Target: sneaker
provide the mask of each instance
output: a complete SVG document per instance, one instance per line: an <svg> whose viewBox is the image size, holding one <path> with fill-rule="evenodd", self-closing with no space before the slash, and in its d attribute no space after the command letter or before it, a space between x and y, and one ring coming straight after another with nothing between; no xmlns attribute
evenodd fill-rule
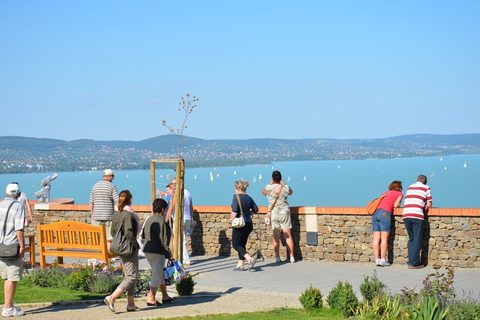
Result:
<svg viewBox="0 0 480 320"><path fill-rule="evenodd" d="M379 264L376 265L383 267L387 267L391 265L390 263L389 263L385 260L381 259Z"/></svg>
<svg viewBox="0 0 480 320"><path fill-rule="evenodd" d="M376 266L381 266L381 259L375 259L375 262Z"/></svg>
<svg viewBox="0 0 480 320"><path fill-rule="evenodd" d="M2 315L4 317L10 317L23 316L24 314L24 313L20 308L13 306L9 309L3 308Z"/></svg>

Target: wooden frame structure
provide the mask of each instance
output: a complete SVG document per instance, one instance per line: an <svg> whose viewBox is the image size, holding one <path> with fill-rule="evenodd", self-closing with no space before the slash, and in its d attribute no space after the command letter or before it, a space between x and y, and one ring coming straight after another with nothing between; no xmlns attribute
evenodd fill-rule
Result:
<svg viewBox="0 0 480 320"><path fill-rule="evenodd" d="M174 249L173 255L176 261L183 261L183 242L184 208L184 187L185 165L184 159L152 159L150 162L151 186L151 196L152 204L156 197L156 186L155 163L176 163L176 180L175 203L174 239L173 247Z"/></svg>

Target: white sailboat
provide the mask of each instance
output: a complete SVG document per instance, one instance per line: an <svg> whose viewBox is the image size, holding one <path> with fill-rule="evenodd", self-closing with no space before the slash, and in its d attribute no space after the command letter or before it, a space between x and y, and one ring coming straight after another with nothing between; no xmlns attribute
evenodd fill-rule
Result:
<svg viewBox="0 0 480 320"><path fill-rule="evenodd" d="M441 156L440 161L443 161L443 158Z"/></svg>
<svg viewBox="0 0 480 320"><path fill-rule="evenodd" d="M261 180L262 180L262 175L260 174L258 179Z"/></svg>
<svg viewBox="0 0 480 320"><path fill-rule="evenodd" d="M197 179L197 175L195 173L194 177L195 181Z"/></svg>
<svg viewBox="0 0 480 320"><path fill-rule="evenodd" d="M234 175L238 174L236 173L238 172L234 171Z"/></svg>
<svg viewBox="0 0 480 320"><path fill-rule="evenodd" d="M254 177L252 182L255 183L256 182L256 178Z"/></svg>
<svg viewBox="0 0 480 320"><path fill-rule="evenodd" d="M307 179L306 174L303 179L303 181L307 181Z"/></svg>
<svg viewBox="0 0 480 320"><path fill-rule="evenodd" d="M467 166L466 161L463 166L463 168L467 168Z"/></svg>
<svg viewBox="0 0 480 320"><path fill-rule="evenodd" d="M444 170L447 170L447 167L445 165Z"/></svg>
<svg viewBox="0 0 480 320"><path fill-rule="evenodd" d="M291 180L290 175L289 175L287 179L287 181L290 181Z"/></svg>

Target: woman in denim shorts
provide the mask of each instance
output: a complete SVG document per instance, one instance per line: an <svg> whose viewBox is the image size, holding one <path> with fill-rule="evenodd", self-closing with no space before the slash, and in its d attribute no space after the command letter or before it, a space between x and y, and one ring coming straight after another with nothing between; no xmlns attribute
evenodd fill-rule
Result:
<svg viewBox="0 0 480 320"><path fill-rule="evenodd" d="M403 197L402 190L402 182L396 180L391 182L386 193L372 217L373 240L372 245L375 257L375 265L384 267L390 265L386 259L386 255L388 244L388 240L391 227L391 222L393 209L400 207L401 201Z"/></svg>

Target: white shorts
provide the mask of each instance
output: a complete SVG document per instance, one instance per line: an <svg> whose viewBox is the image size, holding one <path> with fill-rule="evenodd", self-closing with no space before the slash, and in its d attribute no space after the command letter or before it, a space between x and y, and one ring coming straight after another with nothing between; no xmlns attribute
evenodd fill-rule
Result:
<svg viewBox="0 0 480 320"><path fill-rule="evenodd" d="M6 279L6 280L15 282L17 281L21 281L23 278L23 271L24 267L23 263L23 259L0 259L0 272L2 279Z"/></svg>

